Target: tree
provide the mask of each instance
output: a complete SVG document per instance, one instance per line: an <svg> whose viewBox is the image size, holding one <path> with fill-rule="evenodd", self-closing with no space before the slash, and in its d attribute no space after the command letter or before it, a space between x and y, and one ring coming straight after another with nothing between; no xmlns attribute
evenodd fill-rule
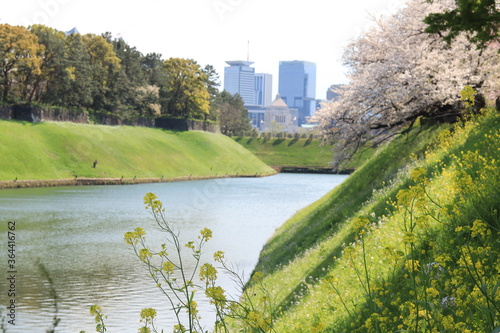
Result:
<svg viewBox="0 0 500 333"><path fill-rule="evenodd" d="M47 103L58 102L57 100L52 101L50 97L46 94L59 77L67 75L66 70L67 61L66 56L66 37L65 33L46 26L37 24L30 27L30 31L38 37L38 41L43 47L43 51L41 55L40 73L32 72L29 78L32 81L26 85L29 89L27 89L24 98L29 101L35 100L38 101L42 100Z"/></svg>
<svg viewBox="0 0 500 333"><path fill-rule="evenodd" d="M111 106L113 112L118 112L122 118L126 118L135 117L139 115L146 116L151 116L157 113L159 108L158 103L158 87L149 84L146 71L143 65L144 56L136 48L129 45L122 39L112 39L111 34L107 32L104 36L113 47L117 57L120 59L120 70L113 73L107 94L107 100L114 102Z"/></svg>
<svg viewBox="0 0 500 333"><path fill-rule="evenodd" d="M95 87L93 99L93 108L97 110L107 110L111 111L113 105L117 105L113 94L108 94L116 74L120 72L121 66L121 60L117 56L111 44L102 36L91 34L82 35L82 40L86 47L89 57L90 64L92 71L92 81Z"/></svg>
<svg viewBox="0 0 500 333"><path fill-rule="evenodd" d="M215 121L217 112L214 108L215 104L216 104L216 100L220 93L219 90L220 83L219 82L219 76L215 69L212 65L206 65L203 70L206 76L206 83L205 81L210 98L210 118Z"/></svg>
<svg viewBox="0 0 500 333"><path fill-rule="evenodd" d="M38 38L27 29L20 26L11 26L7 24L0 24L0 58L2 61L0 64L0 86L2 90L2 100L5 102L21 98L21 92L26 89L22 85L26 83L26 77L30 75L39 75L41 72L40 68L42 59L41 54L43 47L38 42ZM17 91L13 91L13 86L15 82Z"/></svg>
<svg viewBox="0 0 500 333"><path fill-rule="evenodd" d="M171 58L164 62L164 68L167 73L167 80L166 85L162 87L161 91L164 113L175 116L179 116L187 118L204 118L209 115L210 105L210 96L206 84L207 79L206 75L197 62L191 59Z"/></svg>
<svg viewBox="0 0 500 333"><path fill-rule="evenodd" d="M269 124L268 130L270 135L273 137L277 137L283 135L281 134L285 129L285 125L283 124L281 124L275 120L271 120Z"/></svg>
<svg viewBox="0 0 500 333"><path fill-rule="evenodd" d="M162 60L162 55L157 53L149 53L143 57L141 61L142 69L146 77L146 78L150 85L161 86L166 85L167 79L167 74L164 68L164 60Z"/></svg>
<svg viewBox="0 0 500 333"><path fill-rule="evenodd" d="M58 105L70 107L75 107L92 108L94 97L97 93L97 88L93 80L91 63L90 62L90 56L80 34L71 34L66 37L65 52L65 58L63 63L61 64L63 69L59 74L52 78L52 84L47 88L46 96L43 101Z"/></svg>
<svg viewBox="0 0 500 333"><path fill-rule="evenodd" d="M498 72L495 68L496 51L490 48L479 50L462 34L457 37L455 43L449 45L436 35L425 33L424 17L433 12L441 11L454 4L452 0L446 0L433 4L413 0L408 2L407 6L389 18L377 20L375 26L350 44L344 52L344 61L349 69L350 83L339 89L340 99L323 105L313 120L319 122L321 131L327 139L333 139L337 144L334 164L338 164L347 159L360 147L370 141L374 144L380 143L408 126L412 126L419 117L442 118L460 115L460 91L466 86L485 90L492 85L490 72Z"/></svg>
<svg viewBox="0 0 500 333"><path fill-rule="evenodd" d="M450 9L448 8L441 12L432 12L425 17L424 21L428 26L425 32L432 33L444 34L443 39L449 43L456 38L463 32L471 34L470 41L481 47L485 47L489 41L498 39L498 31L500 24L500 14L497 2L496 0L455 0L455 8ZM426 0L431 3L435 0Z"/></svg>
<svg viewBox="0 0 500 333"><path fill-rule="evenodd" d="M139 103L143 103L143 105L147 105L149 111L153 114L157 116L161 115L162 101L160 94L161 88L166 86L168 81L168 74L164 68L164 62L162 59L162 55L157 53L149 53L141 59L141 63L142 71L145 75L147 86L140 88L141 92L139 94Z"/></svg>
<svg viewBox="0 0 500 333"><path fill-rule="evenodd" d="M224 90L223 92L219 94L214 103L214 107L221 130L222 134L230 136L233 135L242 135L251 131L251 127L247 109L245 108L243 98L238 94L232 95L228 92Z"/></svg>

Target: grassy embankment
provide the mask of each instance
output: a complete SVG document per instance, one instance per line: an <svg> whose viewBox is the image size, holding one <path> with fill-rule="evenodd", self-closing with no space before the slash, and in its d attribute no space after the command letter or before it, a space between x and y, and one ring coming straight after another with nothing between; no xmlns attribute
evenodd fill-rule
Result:
<svg viewBox="0 0 500 333"><path fill-rule="evenodd" d="M332 148L330 144L322 145L319 139L308 139L304 138L296 139L289 138L285 139L274 138L270 139L245 137L238 137L234 140L250 151L267 164L273 166L306 167L329 167L332 160ZM359 152L353 160L345 166L345 169L355 169L373 155L374 149L366 149Z"/></svg>
<svg viewBox="0 0 500 333"><path fill-rule="evenodd" d="M481 117L463 124L434 126L417 134L417 130L399 137L380 149L377 154L347 179L343 184L315 203L301 210L281 227L263 249L257 269L263 272L263 284L272 297L256 296L254 304L268 304L259 322L247 324L256 325L273 321L275 332L498 332L500 328L500 191L500 114L494 110Z"/></svg>
<svg viewBox="0 0 500 333"><path fill-rule="evenodd" d="M232 140L224 136L203 132L175 132L141 127L86 125L62 122L33 123L10 121L0 121L0 181L44 179L87 178L160 178L169 179L188 176L197 177L256 175L266 175L274 172L268 166ZM96 168L91 167L97 158Z"/></svg>

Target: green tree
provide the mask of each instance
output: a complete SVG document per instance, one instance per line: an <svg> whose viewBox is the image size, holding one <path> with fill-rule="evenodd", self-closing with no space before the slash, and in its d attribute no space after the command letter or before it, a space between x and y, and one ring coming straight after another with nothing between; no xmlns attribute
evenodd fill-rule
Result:
<svg viewBox="0 0 500 333"><path fill-rule="evenodd" d="M167 79L167 74L164 68L164 60L162 60L162 55L157 53L148 53L143 57L141 61L142 69L146 77L146 78L150 85L154 85L159 87L166 85Z"/></svg>
<svg viewBox="0 0 500 333"><path fill-rule="evenodd" d="M232 95L228 92L224 90L216 99L214 108L217 114L217 118L222 132L225 135L243 135L251 131L251 127L247 109L245 108L243 100L239 94Z"/></svg>
<svg viewBox="0 0 500 333"><path fill-rule="evenodd" d="M65 53L65 57L64 61L61 65L62 69L57 76L52 78L52 84L48 86L44 101L63 106L72 107L77 107L92 108L94 97L97 89L92 77L92 69L90 61L90 56L80 34L73 34L66 37Z"/></svg>
<svg viewBox="0 0 500 333"><path fill-rule="evenodd" d="M121 69L120 60L117 56L111 44L102 36L91 34L87 34L82 36L83 43L86 45L92 71L92 80L95 86L93 101L93 108L97 110L107 110L111 111L116 104L113 98L113 94L108 94L111 88L114 77Z"/></svg>
<svg viewBox="0 0 500 333"><path fill-rule="evenodd" d="M206 84L208 92L210 96L210 112L209 119L214 121L218 120L217 119L216 101L220 94L219 89L220 84L219 81L219 76L215 69L212 65L206 65L204 69L204 73L206 74Z"/></svg>
<svg viewBox="0 0 500 333"><path fill-rule="evenodd" d="M26 83L26 77L30 75L39 75L41 71L41 53L44 47L38 43L38 38L27 29L20 26L13 26L6 24L0 24L0 57L2 61L0 64L0 84L2 99L5 102L20 99L21 92L26 89L22 85Z"/></svg>
<svg viewBox="0 0 500 333"><path fill-rule="evenodd" d="M443 35L444 40L449 43L454 39L462 32L466 32L473 35L469 39L479 47L485 47L488 42L498 38L498 31L500 24L500 13L496 5L496 0L455 0L456 8L448 10L442 13L433 13L427 16L424 21L428 26L425 32L432 33L438 33ZM431 3L436 0L426 0Z"/></svg>
<svg viewBox="0 0 500 333"><path fill-rule="evenodd" d="M67 62L66 55L66 37L65 33L46 26L37 24L29 28L32 33L37 36L40 44L44 46L41 58L40 72L32 72L28 79L31 81L27 86L24 98L29 101L35 100L38 101L43 100L44 102L58 104L57 100L52 101L48 96L47 93L59 78L67 75L66 68Z"/></svg>
<svg viewBox="0 0 500 333"><path fill-rule="evenodd" d="M190 118L206 119L209 113L210 107L210 96L206 84L207 78L205 73L199 65L193 59L171 58L164 62L164 68L167 73L167 81L165 86L161 88L162 106L164 113L175 116Z"/></svg>
<svg viewBox="0 0 500 333"><path fill-rule="evenodd" d="M285 130L285 125L279 123L275 120L271 120L269 124L268 130L270 135L273 137L276 137Z"/></svg>
<svg viewBox="0 0 500 333"><path fill-rule="evenodd" d="M144 56L140 51L126 43L123 39L112 39L110 33L103 35L113 47L116 54L120 61L120 70L111 74L113 78L110 83L109 88L106 94L108 101L112 102L111 111L119 113L121 117L126 118L134 117L139 115L148 116L155 114L156 107L152 108L151 106L158 103L158 89L149 85L146 72L142 64Z"/></svg>
<svg viewBox="0 0 500 333"><path fill-rule="evenodd" d="M206 80L205 84L206 84L208 92L209 93L211 102L215 101L216 98L219 94L219 89L218 89L220 85L219 80L219 76L215 69L212 65L206 65L203 70L205 74Z"/></svg>

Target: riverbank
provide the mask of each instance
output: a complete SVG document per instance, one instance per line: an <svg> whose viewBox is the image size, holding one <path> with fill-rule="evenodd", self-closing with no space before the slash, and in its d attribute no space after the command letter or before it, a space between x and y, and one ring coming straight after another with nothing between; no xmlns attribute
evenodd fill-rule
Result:
<svg viewBox="0 0 500 333"><path fill-rule="evenodd" d="M334 174L347 175L352 173L355 169L345 169L338 171L330 167L318 166L271 166L276 172L281 173L298 173L321 174Z"/></svg>
<svg viewBox="0 0 500 333"><path fill-rule="evenodd" d="M184 181L189 181L213 179L232 178L254 178L271 176L276 173L262 174L256 174L252 175L239 174L233 175L225 175L189 176L185 176L170 178L83 178L61 179L31 180L22 180L0 181L0 189L28 188L39 187L79 186L100 185L128 185L152 183L164 183Z"/></svg>
<svg viewBox="0 0 500 333"><path fill-rule="evenodd" d="M413 331L418 321L420 331L458 331L497 332L500 303L498 296L498 270L500 262L500 250L492 244L499 244L500 171L497 165L500 158L500 114L495 110L487 110L485 114L454 125L444 124L416 128L380 147L376 154L340 185L314 204L301 210L278 229L262 250L256 270L263 273L259 283L262 289L271 293L266 295L280 312L262 314L273 319L273 329L278 332L352 332ZM255 303L260 301L262 295L256 295Z"/></svg>
<svg viewBox="0 0 500 333"><path fill-rule="evenodd" d="M309 138L287 138L283 139L277 138L265 139L267 138L235 137L234 140L269 165L279 172L292 173L316 173L339 174L349 174L359 167L373 155L376 149L370 148L360 149L348 163L340 170L333 170L331 164L333 157L332 145L328 144L323 144L321 140Z"/></svg>
<svg viewBox="0 0 500 333"><path fill-rule="evenodd" d="M224 135L196 131L180 132L141 127L92 125L60 122L32 123L17 121L0 121L0 181L16 183L10 186L34 182L48 184L56 182L77 182L81 179L173 179L183 179L187 176L213 178L222 175L266 175L276 172L247 150ZM21 183L22 179L30 182Z"/></svg>

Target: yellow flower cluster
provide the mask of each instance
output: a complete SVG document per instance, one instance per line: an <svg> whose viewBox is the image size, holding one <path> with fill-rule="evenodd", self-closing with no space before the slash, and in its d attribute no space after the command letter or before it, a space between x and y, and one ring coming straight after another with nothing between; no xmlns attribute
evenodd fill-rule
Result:
<svg viewBox="0 0 500 333"><path fill-rule="evenodd" d="M145 208L146 210L151 209L152 212L156 214L164 211L163 205L162 203L154 193L148 193L144 196L144 200Z"/></svg>
<svg viewBox="0 0 500 333"><path fill-rule="evenodd" d="M213 257L216 262L220 262L221 262L221 264L224 259L224 252L222 251L218 251L214 253Z"/></svg>
<svg viewBox="0 0 500 333"><path fill-rule="evenodd" d="M205 228L200 231L200 235L199 238L204 239L202 240L207 241L211 239L213 235L211 230L207 228Z"/></svg>
<svg viewBox="0 0 500 333"><path fill-rule="evenodd" d="M206 263L201 266L199 275L201 280L206 282L208 284L214 282L217 278L217 269L212 265L208 263Z"/></svg>
<svg viewBox="0 0 500 333"><path fill-rule="evenodd" d="M166 262L164 262L162 266L162 269L165 273L168 276L174 273L176 267L172 262L168 261Z"/></svg>
<svg viewBox="0 0 500 333"><path fill-rule="evenodd" d="M124 236L124 239L127 244L131 245L138 244L141 239L144 239L146 233L143 228L138 227L132 232L126 232Z"/></svg>
<svg viewBox="0 0 500 333"><path fill-rule="evenodd" d="M144 308L146 309L142 309L140 313L141 321L151 320L155 318L157 314L157 311L153 308Z"/></svg>
<svg viewBox="0 0 500 333"><path fill-rule="evenodd" d="M214 286L216 287L210 287L205 290L205 293L210 303L215 305L220 309L226 307L227 303L227 299L225 294L225 290L222 287L218 286Z"/></svg>

